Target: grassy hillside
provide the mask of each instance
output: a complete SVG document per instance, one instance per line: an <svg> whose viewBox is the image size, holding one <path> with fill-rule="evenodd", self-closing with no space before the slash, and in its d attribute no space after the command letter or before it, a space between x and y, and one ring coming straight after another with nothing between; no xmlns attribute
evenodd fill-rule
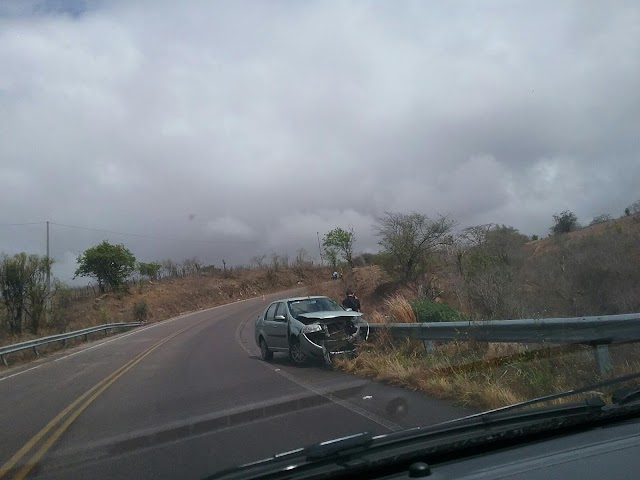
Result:
<svg viewBox="0 0 640 480"><path fill-rule="evenodd" d="M370 321L385 322L385 316L391 316L397 321L413 321L420 312L416 306L446 301L468 318L520 318L628 313L640 311L640 216L631 216L536 241L529 241L513 231L503 231L480 246L458 246L443 252L433 262L434 268L421 287L397 287L379 268L356 269L344 285L330 284L323 292L338 297L347 283L353 285L362 298L365 312ZM388 336L382 335L363 348L356 359L339 361L339 366L347 371L427 393L434 396L454 399L460 404L491 408L599 381L592 348L578 345L557 347L459 342L441 343L428 355L419 341L392 341ZM610 347L613 369L608 375L622 375L640 371L640 345L615 345Z"/></svg>

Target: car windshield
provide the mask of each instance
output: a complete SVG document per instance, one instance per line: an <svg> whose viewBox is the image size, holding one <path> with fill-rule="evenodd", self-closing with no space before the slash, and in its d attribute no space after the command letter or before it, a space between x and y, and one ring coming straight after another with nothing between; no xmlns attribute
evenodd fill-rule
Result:
<svg viewBox="0 0 640 480"><path fill-rule="evenodd" d="M570 397L545 397L545 407L597 395L611 403L614 390L636 385L601 382L640 371L640 59L640 1L388 0L245 0L223 1L116 0L0 0L0 478L203 478L222 469L360 432L378 435L432 425L574 389L585 389Z"/></svg>
<svg viewBox="0 0 640 480"><path fill-rule="evenodd" d="M319 298L298 299L289 301L288 305L292 316L299 320L306 321L300 315L308 313L330 311L344 311L345 309L335 301L333 299L326 297L321 297Z"/></svg>

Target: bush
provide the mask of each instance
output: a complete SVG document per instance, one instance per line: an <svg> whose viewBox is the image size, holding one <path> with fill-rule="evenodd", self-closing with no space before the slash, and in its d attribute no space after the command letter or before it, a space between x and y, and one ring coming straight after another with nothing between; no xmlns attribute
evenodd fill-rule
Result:
<svg viewBox="0 0 640 480"><path fill-rule="evenodd" d="M531 236L531 240L533 241L537 241L539 238L539 236L535 234Z"/></svg>
<svg viewBox="0 0 640 480"><path fill-rule="evenodd" d="M410 302L411 307L418 322L431 322L464 320L463 315L453 307L444 303L437 303L427 299L415 299Z"/></svg>
<svg viewBox="0 0 640 480"><path fill-rule="evenodd" d="M594 217L590 223L590 225L595 225L604 223L608 222L612 220L612 216L609 214L604 214Z"/></svg>
<svg viewBox="0 0 640 480"><path fill-rule="evenodd" d="M561 234L568 233L575 230L580 227L577 217L573 212L567 210L557 214L553 214L554 223L550 230L552 234L556 235Z"/></svg>
<svg viewBox="0 0 640 480"><path fill-rule="evenodd" d="M148 306L146 302L142 302L134 304L133 311L133 315L135 320L138 321L144 321L148 316Z"/></svg>
<svg viewBox="0 0 640 480"><path fill-rule="evenodd" d="M628 209L629 213L626 215L632 214L636 214L640 213L640 200L639 200L634 203L630 205L625 209L625 213L626 213Z"/></svg>

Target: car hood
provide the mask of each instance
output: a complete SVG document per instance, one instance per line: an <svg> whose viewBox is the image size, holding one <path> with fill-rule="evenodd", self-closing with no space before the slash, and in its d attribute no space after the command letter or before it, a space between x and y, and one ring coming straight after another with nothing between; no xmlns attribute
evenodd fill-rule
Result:
<svg viewBox="0 0 640 480"><path fill-rule="evenodd" d="M353 320L362 317L362 312L346 311L321 311L317 312L311 312L298 315L300 317L310 321L312 323L324 323L333 321L339 319L349 318Z"/></svg>

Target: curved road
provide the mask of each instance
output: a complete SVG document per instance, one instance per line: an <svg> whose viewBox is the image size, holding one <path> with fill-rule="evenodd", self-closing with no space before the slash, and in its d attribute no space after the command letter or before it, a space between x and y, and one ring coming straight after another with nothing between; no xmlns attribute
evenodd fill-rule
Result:
<svg viewBox="0 0 640 480"><path fill-rule="evenodd" d="M224 468L259 459L302 446L362 431L383 433L413 426L437 423L469 413L446 402L428 398L423 395L315 366L296 368L277 355L271 363L262 362L253 339L253 321L269 301L292 294L288 292L245 301L192 313L44 358L36 362L0 373L0 478L200 478Z"/></svg>

